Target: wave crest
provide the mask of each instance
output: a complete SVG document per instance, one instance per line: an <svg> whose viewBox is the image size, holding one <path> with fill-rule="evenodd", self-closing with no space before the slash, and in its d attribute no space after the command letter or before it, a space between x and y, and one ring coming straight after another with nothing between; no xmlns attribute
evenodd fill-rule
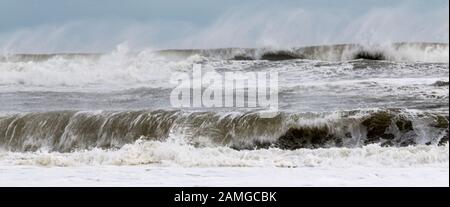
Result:
<svg viewBox="0 0 450 207"><path fill-rule="evenodd" d="M35 151L40 150L66 152L96 148L119 148L138 139L164 141L170 139L197 147L224 146L240 150L274 147L284 149L336 147L353 147L376 143L386 146L432 145L443 144L448 141L448 116L434 114L395 110L379 111L347 111L332 113L303 113L299 114L281 113L276 117L268 119L259 117L259 113L227 113L170 111L158 110L155 111L95 112L76 112L68 111L20 114L0 118L0 146L10 151Z"/></svg>

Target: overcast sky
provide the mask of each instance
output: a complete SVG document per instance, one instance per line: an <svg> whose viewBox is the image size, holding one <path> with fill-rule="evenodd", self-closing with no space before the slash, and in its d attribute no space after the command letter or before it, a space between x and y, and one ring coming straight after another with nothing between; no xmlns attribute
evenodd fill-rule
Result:
<svg viewBox="0 0 450 207"><path fill-rule="evenodd" d="M4 50L46 50L51 51L66 50L108 50L123 42L142 47L207 47L230 46L258 46L268 44L314 44L344 41L352 41L351 35L341 31L337 26L350 31L357 32L353 27L367 27L357 22L366 19L373 21L368 27L375 25L382 29L388 30L386 24L392 24L389 19L382 19L387 16L403 30L402 35L412 32L418 33L413 40L448 42L448 0L327 0L279 0L275 1L261 0L251 0L243 2L242 0L126 0L75 0L71 1L51 0L0 0L0 47ZM403 38L399 32L388 34L393 41ZM424 30L431 30L428 38L424 34ZM279 24L283 24L283 33L280 32ZM374 19L381 19L383 26ZM417 23L413 26L408 19ZM397 29L389 25L392 30ZM321 33L331 33L326 35Z"/></svg>

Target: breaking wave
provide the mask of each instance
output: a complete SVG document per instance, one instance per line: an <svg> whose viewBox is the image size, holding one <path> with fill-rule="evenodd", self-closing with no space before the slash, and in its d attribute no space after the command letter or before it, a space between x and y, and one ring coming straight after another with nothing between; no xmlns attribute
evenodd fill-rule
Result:
<svg viewBox="0 0 450 207"><path fill-rule="evenodd" d="M296 59L305 59L329 61L345 61L359 59L382 60L405 62L448 62L449 56L449 45L437 43L393 43L395 44L375 45L343 44L339 45L330 45L293 48L287 50L273 49L268 48L254 49L231 48L227 49L193 50L173 50L159 51L160 54L172 56L190 56L195 54L199 54L208 57L237 60L268 60L272 61Z"/></svg>
<svg viewBox="0 0 450 207"><path fill-rule="evenodd" d="M123 165L146 165L188 167L285 167L289 168L302 167L334 167L338 168L358 166L365 167L431 167L435 166L442 167L449 167L449 148L448 144L441 146L428 146L424 145L403 147L401 148L385 147L375 144L364 146L360 148L345 148L311 149L283 150L275 148L252 150L236 150L226 147L211 147L197 148L191 145L187 145L174 142L148 141L139 139L134 143L128 144L117 150L105 149L98 149L78 151L70 153L48 152L28 152L24 153L10 152L0 152L0 162L4 165L29 165L66 167L74 166Z"/></svg>
<svg viewBox="0 0 450 207"><path fill-rule="evenodd" d="M6 150L23 152L43 150L47 151L70 152L97 148L108 149L118 149L139 139L157 141L173 140L200 148L205 147L228 147L239 150L247 149L276 148L292 150L303 148L356 147L377 143L386 146L441 145L448 142L448 116L421 112L391 109L391 110L357 111L346 111L331 113L281 113L272 119L260 118L257 112L244 113L167 111L163 110L151 111L97 112L78 112L72 111L29 113L6 116L0 118L0 146Z"/></svg>
<svg viewBox="0 0 450 207"><path fill-rule="evenodd" d="M8 55L0 59L0 86L6 86L15 85L14 90L19 90L24 87L32 86L36 88L47 90L57 90L60 88L65 88L76 87L83 90L93 89L95 91L101 91L122 90L124 86L129 85L137 88L150 85L154 88L163 87L173 87L167 83L172 71L188 70L194 62L202 60L196 56L181 60L170 60L154 53L151 51L144 51L136 54L129 51L128 48L119 47L110 54L36 54Z"/></svg>
<svg viewBox="0 0 450 207"><path fill-rule="evenodd" d="M152 53L166 57L185 58L197 55L211 58L235 60L270 60L274 61L279 60L304 59L330 61L345 61L359 59L380 60L384 60L404 62L448 62L449 58L449 44L443 43L394 43L390 44L365 45L357 44L342 44L304 47L284 49L264 48L230 48L208 49L189 49L165 50L153 51ZM13 54L0 56L0 61L20 62L35 61L47 61L57 57L68 59L85 58L95 60L103 57L103 54L79 53L71 53L63 54ZM144 54L149 53L146 50ZM137 54L142 56L141 52Z"/></svg>
<svg viewBox="0 0 450 207"><path fill-rule="evenodd" d="M448 62L449 52L448 44L437 44L415 43L397 43L399 44L379 45L375 45L369 46L353 44L322 46L318 46L298 48L294 48L290 50L257 50L252 54L245 54L237 55L233 58L239 60L252 59L273 60L271 61L294 59L308 59L330 61L345 61L358 59L381 60L385 60L401 62Z"/></svg>
<svg viewBox="0 0 450 207"><path fill-rule="evenodd" d="M116 51L108 54L20 54L0 56L0 89L8 91L32 91L36 90L55 91L115 91L132 88L174 88L168 81L174 72L186 72L191 70L194 63L201 63L206 69L254 70L275 68L281 71L286 68L300 70L317 67L318 73L322 70L331 70L325 66L329 62L317 63L321 60L333 61L338 60L368 59L375 60L412 61L424 61L428 63L396 63L392 62L363 60L343 62L335 62L336 68L351 67L357 68L362 64L377 64L381 65L392 64L398 65L397 70L409 70L410 67L403 67L404 64L418 64L414 67L426 68L429 62L439 62L448 63L448 57L449 51L448 44L403 43L385 46L339 45L308 47L286 50L264 49L221 49L199 50L175 50L134 52L123 46L118 47ZM296 58L309 59L301 66L272 61L279 60L298 59ZM448 65L436 65L432 70L448 70ZM373 67L364 67L369 71ZM325 65L324 69L319 65Z"/></svg>

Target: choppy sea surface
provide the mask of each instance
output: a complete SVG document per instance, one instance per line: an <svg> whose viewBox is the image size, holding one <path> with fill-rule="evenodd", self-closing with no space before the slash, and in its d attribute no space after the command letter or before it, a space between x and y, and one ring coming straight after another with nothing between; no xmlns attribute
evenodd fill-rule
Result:
<svg viewBox="0 0 450 207"><path fill-rule="evenodd" d="M61 167L69 169L104 168L108 166L139 166L160 169L192 169L202 176L210 176L201 168L225 169L232 174L232 168L289 168L340 169L344 167L382 169L434 169L448 175L449 154L448 149L449 81L448 44L403 44L372 48L355 45L341 45L301 48L285 50L253 49L176 50L132 52L123 47L107 54L0 54L0 163L5 173L12 168L26 166L39 170L40 166ZM204 70L221 73L232 72L276 72L278 76L278 90L279 112L272 118L261 118L257 108L177 108L170 105L170 93L176 86L168 81L175 72L189 72L194 64L200 64Z"/></svg>

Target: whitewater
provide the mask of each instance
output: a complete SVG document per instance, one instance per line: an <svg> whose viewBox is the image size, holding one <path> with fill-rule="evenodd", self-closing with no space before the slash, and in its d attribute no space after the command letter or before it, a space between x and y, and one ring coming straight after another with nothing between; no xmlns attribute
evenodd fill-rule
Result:
<svg viewBox="0 0 450 207"><path fill-rule="evenodd" d="M449 148L448 144L449 92L448 44L434 43L402 43L375 45L344 44L291 48L241 48L133 51L122 45L111 53L29 54L0 54L0 186L270 186L449 186ZM279 76L279 113L271 118L259 117L259 109L245 108L177 108L170 105L169 95L175 86L168 81L175 72L189 72L194 64L201 64L206 71L227 72L277 72Z"/></svg>

